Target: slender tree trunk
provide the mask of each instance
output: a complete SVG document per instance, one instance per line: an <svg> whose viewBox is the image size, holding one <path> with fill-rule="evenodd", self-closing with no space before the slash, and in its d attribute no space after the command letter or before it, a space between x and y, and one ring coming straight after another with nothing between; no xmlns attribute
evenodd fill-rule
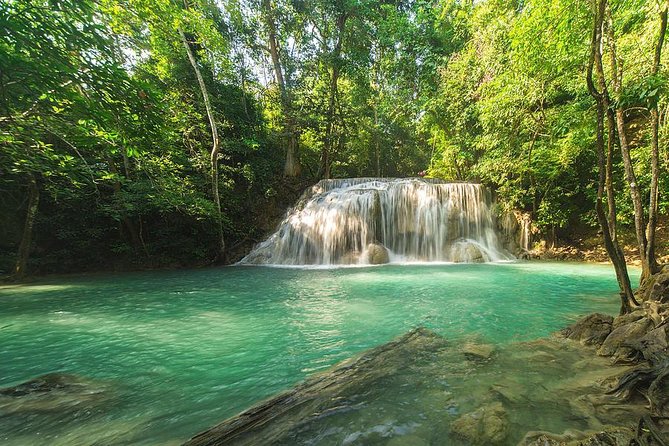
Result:
<svg viewBox="0 0 669 446"><path fill-rule="evenodd" d="M659 113L657 100L651 105L651 176L648 223L646 232L647 238L646 254L651 274L658 272L659 268L656 257L655 250L656 229L658 213L659 177ZM654 77L659 71L661 60L661 56L667 25L668 8L666 2L660 14L660 28L656 45L653 66L651 72Z"/></svg>
<svg viewBox="0 0 669 446"><path fill-rule="evenodd" d="M337 41L332 53L332 67L329 90L328 106L326 116L326 126L325 139L322 154L322 177L326 179L330 178L331 158L333 143L334 120L336 100L338 92L337 88L340 71L340 59L346 22L348 18L348 13L341 13L337 20Z"/></svg>
<svg viewBox="0 0 669 446"><path fill-rule="evenodd" d="M119 223L119 236L122 240L124 239L128 240L135 253L139 251L141 244L141 240L135 227L135 226L128 216L122 211ZM107 158L107 164L109 167L111 172L118 178L120 174L114 162L111 158ZM118 197L122 188L121 182L117 179L113 183L114 196ZM125 177L129 179L129 161L124 153L123 157Z"/></svg>
<svg viewBox="0 0 669 446"><path fill-rule="evenodd" d="M617 241L617 213L615 197L615 189L613 181L613 163L615 151L615 118L613 112L610 107L608 93L605 83L602 78L600 85L601 90L607 93L602 96L603 106L606 111L607 125L607 142L606 165L606 170L605 187L607 195L608 215L608 222L612 238Z"/></svg>
<svg viewBox="0 0 669 446"><path fill-rule="evenodd" d="M27 264L29 259L32 242L33 228L37 216L40 196L39 191L35 177L31 174L29 179L28 198L28 202L26 216L21 240L19 246L16 265L13 278L19 280L26 276L27 269Z"/></svg>
<svg viewBox="0 0 669 446"><path fill-rule="evenodd" d="M618 99L615 109L615 116L616 126L624 168L625 176L629 189L634 211L635 230L642 268L640 281L644 282L652 273L647 253L647 245L646 228L642 197L639 189L630 151L630 145L625 126L625 112ZM608 20L604 27L607 35L610 55L610 66L612 77L612 83L616 97L620 99L622 92L622 74L618 69L616 45L610 9L606 8L605 12Z"/></svg>
<svg viewBox="0 0 669 446"><path fill-rule="evenodd" d="M380 135L378 111L378 103L375 103L374 108L374 118L375 130L374 134L375 144L375 165L376 177L379 178L381 177L380 160Z"/></svg>
<svg viewBox="0 0 669 446"><path fill-rule="evenodd" d="M268 36L269 50L272 61L275 77L280 91L283 116L284 132L286 139L286 159L284 167L284 175L290 177L296 177L300 175L301 171L301 164L299 158L299 144L297 128L293 112L292 101L288 93L281 63L276 28L273 11L271 4L271 0L262 0L261 6L263 10L263 16L268 32Z"/></svg>
<svg viewBox="0 0 669 446"><path fill-rule="evenodd" d="M610 174L607 164L604 148L604 125L608 100L603 68L601 50L603 20L605 11L606 0L595 0L595 14L591 42L591 50L586 79L589 92L596 101L597 121L596 146L598 158L598 187L596 204L595 208L597 216L603 235L605 247L614 267L620 291L621 305L620 314L630 313L632 303L638 305L634 297L626 266L624 255L609 225L609 220L615 221L615 210L611 213L615 202L612 190L612 182L606 181ZM593 70L596 66L598 81L601 91L598 90L593 81ZM604 210L603 199L605 190L608 198L609 214ZM611 127L608 134L611 135Z"/></svg>
<svg viewBox="0 0 669 446"><path fill-rule="evenodd" d="M220 147L218 132L207 88L188 41L182 29L178 28L182 43L185 49L191 65L195 73L205 106L212 134L212 148L210 154L210 165L212 184L212 197L217 211L216 220L218 240L217 255L217 259L223 259L225 255L225 244L223 232L222 214L218 183L219 179L218 166L218 158Z"/></svg>

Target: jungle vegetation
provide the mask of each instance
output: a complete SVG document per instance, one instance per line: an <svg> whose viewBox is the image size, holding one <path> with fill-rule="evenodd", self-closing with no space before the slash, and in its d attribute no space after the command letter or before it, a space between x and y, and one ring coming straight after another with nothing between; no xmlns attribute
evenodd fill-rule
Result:
<svg viewBox="0 0 669 446"><path fill-rule="evenodd" d="M97 269L191 265L231 261L261 237L304 187L323 178L366 176L431 176L454 180L480 181L494 189L503 208L530 212L538 228L546 234L573 225L600 225L609 254L617 265L625 302L632 301L616 227L634 227L645 276L656 270L654 228L667 207L668 131L667 73L664 49L668 1L662 0L212 0L6 0L0 3L0 271L17 275Z"/></svg>

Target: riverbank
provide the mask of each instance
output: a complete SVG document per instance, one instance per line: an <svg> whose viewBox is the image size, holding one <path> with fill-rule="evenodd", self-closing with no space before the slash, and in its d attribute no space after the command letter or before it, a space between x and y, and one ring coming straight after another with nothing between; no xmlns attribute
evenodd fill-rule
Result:
<svg viewBox="0 0 669 446"><path fill-rule="evenodd" d="M526 257L530 259L576 261L580 261L596 263L611 263L604 247L601 232L595 227L577 227L567 231L553 244L544 240L537 241L531 250L526 253ZM627 265L640 266L639 252L633 227L620 226L618 233L619 240L624 251ZM669 264L669 225L665 219L658 224L657 233L657 242L656 251L659 264Z"/></svg>

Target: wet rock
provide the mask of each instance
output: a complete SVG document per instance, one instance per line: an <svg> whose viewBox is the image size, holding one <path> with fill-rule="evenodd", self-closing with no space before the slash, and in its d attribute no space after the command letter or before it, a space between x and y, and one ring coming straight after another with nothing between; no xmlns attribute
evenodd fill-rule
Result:
<svg viewBox="0 0 669 446"><path fill-rule="evenodd" d="M619 348L628 346L637 339L644 336L653 326L653 322L647 318L643 318L634 322L620 326L612 331L606 338L597 353L603 356L611 356L615 355Z"/></svg>
<svg viewBox="0 0 669 446"><path fill-rule="evenodd" d="M629 324L638 320L644 317L645 313L641 308L630 313L618 316L613 319L613 330L621 326Z"/></svg>
<svg viewBox="0 0 669 446"><path fill-rule="evenodd" d="M580 342L583 345L593 345L600 346L612 331L613 317L599 313L593 313L581 319L574 324L560 331L560 335L566 338Z"/></svg>
<svg viewBox="0 0 669 446"><path fill-rule="evenodd" d="M462 347L462 351L466 358L471 360L478 361L482 361L490 359L494 353L495 349L492 345L485 344L481 344L470 342L465 342Z"/></svg>
<svg viewBox="0 0 669 446"><path fill-rule="evenodd" d="M340 363L325 371L314 375L290 389L258 403L241 413L193 437L184 444L188 446L235 445L253 446L261 444L291 445L313 443L312 439L321 435L324 430L345 421L349 426L351 414L360 414L367 402L386 394L390 382L400 376L421 379L426 375L420 372L421 368L432 364L449 345L444 338L424 328L417 328L396 339ZM378 444L386 438L419 435L413 431L419 424L409 423L399 426L385 419L381 423L373 422L365 430L352 434L331 432L333 436L328 438L329 443L344 444L349 441L353 444ZM421 388L430 383L415 383Z"/></svg>
<svg viewBox="0 0 669 446"><path fill-rule="evenodd" d="M502 443L506 438L508 434L508 418L502 403L495 402L481 407L473 412L463 415L451 424L451 430L453 434L469 442L473 445L492 445Z"/></svg>
<svg viewBox="0 0 669 446"><path fill-rule="evenodd" d="M368 262L375 265L378 264L385 264L389 262L389 254L387 248L381 244L373 243L368 245L367 252L368 258Z"/></svg>
<svg viewBox="0 0 669 446"><path fill-rule="evenodd" d="M485 261L482 251L475 245L471 243L465 241L461 241L456 243L453 248L451 257L453 262L460 263L481 263Z"/></svg>

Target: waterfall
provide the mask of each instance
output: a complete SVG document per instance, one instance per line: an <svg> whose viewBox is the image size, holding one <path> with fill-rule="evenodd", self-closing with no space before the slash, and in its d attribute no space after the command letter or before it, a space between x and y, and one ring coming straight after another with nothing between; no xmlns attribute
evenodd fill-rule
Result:
<svg viewBox="0 0 669 446"><path fill-rule="evenodd" d="M389 179L357 178L321 181L306 192L280 225L277 231L239 262L245 264L316 265L360 264L395 262L486 262L514 259L503 247L498 239L496 220L491 196L482 185L469 183L451 183L430 179Z"/></svg>

